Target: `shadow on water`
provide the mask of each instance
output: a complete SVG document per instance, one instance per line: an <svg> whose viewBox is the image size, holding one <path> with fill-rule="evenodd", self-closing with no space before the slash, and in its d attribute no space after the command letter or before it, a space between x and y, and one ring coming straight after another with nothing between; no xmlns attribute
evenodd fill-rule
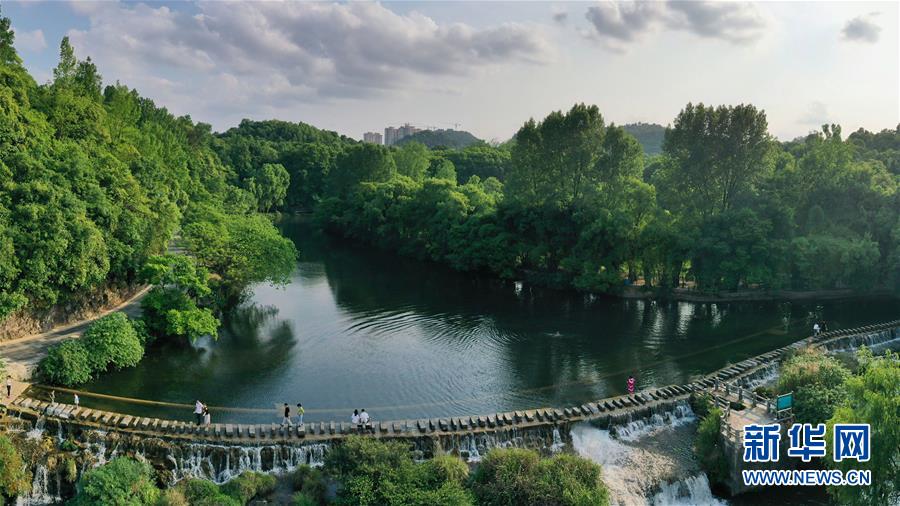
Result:
<svg viewBox="0 0 900 506"><path fill-rule="evenodd" d="M307 219L290 217L280 225L302 253L290 284L285 287L255 286L252 299L225 317L218 341L201 340L191 346L161 347L150 351L144 361L135 368L108 374L85 386L86 391L191 404L196 397L213 406L251 407L270 411L254 413L213 411L218 420L265 421L277 417L275 404L303 402L309 421L345 418L353 408L365 408L382 419L469 414L580 402L623 392L628 375L636 375L639 387L685 382L697 375L783 345L808 333L814 318L826 318L831 328L848 327L896 318L900 308L898 300L877 299L851 304L835 301L804 303L761 302L717 304L629 300L536 288L481 275L457 273L444 267L329 238L315 231ZM123 407L109 401L106 406L160 416L159 407ZM189 417L189 411L169 410L169 414Z"/></svg>

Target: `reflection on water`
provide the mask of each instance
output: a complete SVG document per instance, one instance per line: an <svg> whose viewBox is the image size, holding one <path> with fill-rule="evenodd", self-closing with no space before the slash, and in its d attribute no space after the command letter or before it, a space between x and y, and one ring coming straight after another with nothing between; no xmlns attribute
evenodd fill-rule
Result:
<svg viewBox="0 0 900 506"><path fill-rule="evenodd" d="M688 382L691 377L779 346L808 333L814 315L827 320L831 329L897 318L900 301L874 300L858 303L827 302L806 304L764 303L701 304L620 299L549 290L489 278L450 272L442 267L328 239L314 232L305 220L292 218L281 225L302 252L292 281L285 289L259 285L249 303L226 316L218 341L202 340L190 347L169 347L152 350L138 367L106 375L86 386L88 390L116 395L188 403L198 398L211 405L271 409L282 402L304 402L307 421L348 418L353 408L365 408L379 419L469 414L581 402L623 392L628 375L636 376L639 387ZM269 420L270 414L214 411L214 420ZM161 412L157 407L127 406L128 411L170 416L189 413ZM122 407L83 398L97 407Z"/></svg>

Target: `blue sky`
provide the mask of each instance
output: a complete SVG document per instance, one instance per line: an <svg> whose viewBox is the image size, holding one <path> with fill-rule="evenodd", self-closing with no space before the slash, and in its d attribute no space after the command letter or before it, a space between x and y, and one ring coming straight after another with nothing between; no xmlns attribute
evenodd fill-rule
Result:
<svg viewBox="0 0 900 506"><path fill-rule="evenodd" d="M11 17L21 57L40 83L50 78L61 36L69 35L80 59L91 55L107 82L121 81L172 110L224 130L245 118L302 121L359 138L364 132L407 121L422 126L449 127L456 123L485 139L508 139L525 120L580 102L596 103L608 121L668 123L688 101L718 104L752 103L766 110L771 132L784 140L800 136L828 121L841 124L845 130L894 128L900 121L900 63L897 2L669 2L408 2L396 3L200 2L95 2L3 3L3 14Z"/></svg>

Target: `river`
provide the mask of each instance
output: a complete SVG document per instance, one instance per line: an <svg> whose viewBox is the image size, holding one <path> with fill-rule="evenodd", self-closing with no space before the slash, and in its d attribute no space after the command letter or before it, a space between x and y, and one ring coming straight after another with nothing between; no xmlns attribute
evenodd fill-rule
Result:
<svg viewBox="0 0 900 506"><path fill-rule="evenodd" d="M693 377L783 345L809 333L815 318L824 318L832 329L896 319L900 311L898 299L875 299L797 303L759 302L714 304L628 300L544 289L470 274L456 273L443 267L332 239L317 233L306 218L291 217L279 225L302 252L291 281L286 287L254 286L251 300L226 316L218 341L204 339L191 346L154 347L137 367L107 374L84 386L85 390L111 395L190 404L197 398L213 407L214 421L271 421L280 403L304 403L307 421L348 419L353 408L366 408L376 420L485 413L535 407L569 405L625 392L626 378L634 374L639 388L691 381ZM190 418L190 410L84 398L82 404L146 415ZM259 409L245 411L217 407Z"/></svg>

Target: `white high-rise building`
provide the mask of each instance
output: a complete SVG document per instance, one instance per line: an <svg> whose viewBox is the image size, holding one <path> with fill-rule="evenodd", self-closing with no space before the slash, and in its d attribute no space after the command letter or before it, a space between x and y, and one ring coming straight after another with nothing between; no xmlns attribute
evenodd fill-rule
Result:
<svg viewBox="0 0 900 506"><path fill-rule="evenodd" d="M382 134L375 132L365 132L363 138L364 142L382 145Z"/></svg>
<svg viewBox="0 0 900 506"><path fill-rule="evenodd" d="M389 146L394 144L403 138L411 135L420 131L421 130L407 123L406 123L399 127L386 127L384 133L384 143Z"/></svg>

